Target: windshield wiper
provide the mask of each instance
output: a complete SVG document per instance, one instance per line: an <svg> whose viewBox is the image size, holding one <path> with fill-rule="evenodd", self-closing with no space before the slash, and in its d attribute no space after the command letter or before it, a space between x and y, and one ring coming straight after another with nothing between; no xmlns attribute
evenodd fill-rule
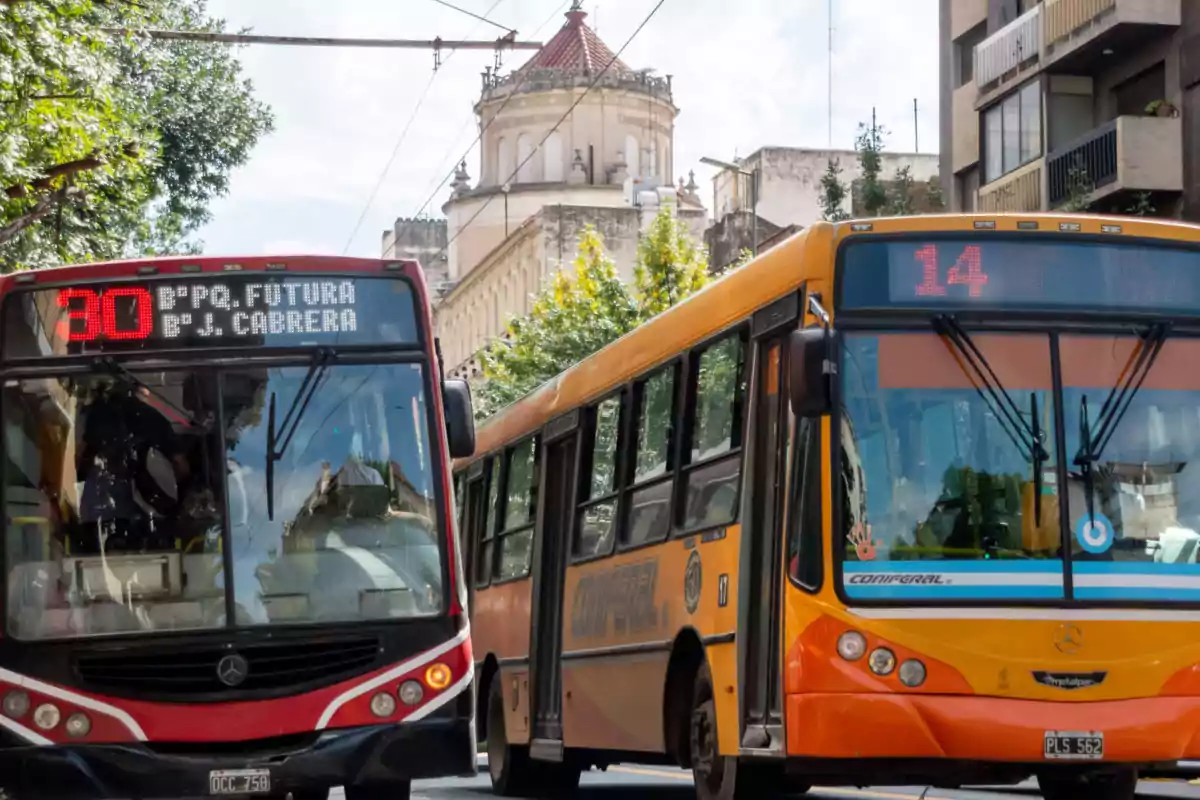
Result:
<svg viewBox="0 0 1200 800"><path fill-rule="evenodd" d="M1038 407L1036 393L1031 393L1030 407L1032 422L1026 422L1018 406L1001 384L992 367L967 333L952 315L939 315L931 321L935 330L951 343L976 374L976 389L997 419L1001 428L1022 453L1027 452L1033 466L1035 489L1035 513L1037 524L1041 523L1041 487L1043 480L1043 468L1049 456L1044 444L1045 437L1038 420Z"/></svg>
<svg viewBox="0 0 1200 800"><path fill-rule="evenodd" d="M276 393L272 391L269 402L266 465L265 469L268 519L273 521L273 491L274 463L282 458L292 438L298 429L300 420L317 390L330 362L336 355L332 349L320 348L314 354L306 374L293 401L286 413L277 432L276 425ZM277 442L281 446L276 450Z"/></svg>
<svg viewBox="0 0 1200 800"><path fill-rule="evenodd" d="M149 403L161 412L167 412L175 421L185 425L190 428L199 428L200 424L196 417L186 410L180 407L163 394L146 383L135 374L116 361L111 357L99 357L92 363L97 370L106 371L116 378L126 381L155 399L161 405Z"/></svg>
<svg viewBox="0 0 1200 800"><path fill-rule="evenodd" d="M1074 458L1074 463L1079 466L1084 485L1085 499L1089 522L1094 522L1094 470L1101 456L1161 352L1169 334L1169 325L1165 323L1154 323L1148 330L1139 349L1135 349L1101 407L1097 417L1097 427L1093 434L1089 420L1086 394L1081 398L1080 419L1080 435L1081 445Z"/></svg>

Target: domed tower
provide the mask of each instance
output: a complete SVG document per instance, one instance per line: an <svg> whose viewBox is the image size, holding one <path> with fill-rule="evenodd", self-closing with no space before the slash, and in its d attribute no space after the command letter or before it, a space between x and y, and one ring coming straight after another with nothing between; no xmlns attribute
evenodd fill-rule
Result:
<svg viewBox="0 0 1200 800"><path fill-rule="evenodd" d="M450 280L461 281L482 259L530 217L546 206L556 204L597 207L627 207L638 190L673 186L673 130L677 109L673 103L670 78L651 76L652 70L634 71L618 59L585 22L587 15L576 2L566 14L565 25L524 66L505 76L485 71L481 96L475 107L481 128L479 183L472 189L459 185L443 208L448 222Z"/></svg>

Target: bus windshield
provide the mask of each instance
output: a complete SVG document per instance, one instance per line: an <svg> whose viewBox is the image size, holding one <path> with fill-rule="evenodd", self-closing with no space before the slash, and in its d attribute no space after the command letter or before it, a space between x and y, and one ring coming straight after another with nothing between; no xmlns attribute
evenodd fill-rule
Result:
<svg viewBox="0 0 1200 800"><path fill-rule="evenodd" d="M443 610L443 565L423 364L337 364L325 369L295 422L290 444L273 461L273 514L266 504L270 397L288 409L310 371L309 366L80 371L58 377L8 380L4 388L7 614L10 634L22 638L49 638L271 624L405 618L438 614Z"/></svg>
<svg viewBox="0 0 1200 800"><path fill-rule="evenodd" d="M1055 421L1050 340L1048 334L975 333L968 337L991 369L994 380L982 380L962 350L939 333L847 333L844 348L841 483L844 547L842 584L847 597L868 600L970 600L1200 601L1200 379L1193 366L1200 358L1200 340L1175 337L1156 343L1153 335L1063 335L1059 337L1063 421ZM1070 547L1072 578L1069 594L1064 585L1063 541ZM1055 455L1059 436L1069 459L1061 473ZM1031 447L1030 431L1046 442L1040 454ZM1057 475L1066 475L1066 491L1062 491ZM1068 520L1065 540L1059 523Z"/></svg>

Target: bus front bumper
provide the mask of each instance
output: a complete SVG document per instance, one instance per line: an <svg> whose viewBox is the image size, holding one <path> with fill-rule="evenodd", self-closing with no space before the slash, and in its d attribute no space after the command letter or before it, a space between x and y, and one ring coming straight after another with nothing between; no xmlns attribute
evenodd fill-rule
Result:
<svg viewBox="0 0 1200 800"><path fill-rule="evenodd" d="M1048 767L1096 764L1158 764L1200 758L1200 697L1158 697L1113 701L1072 702L1007 699L995 697L888 693L802 694L787 697L787 735L789 756L824 759L917 759L1044 764ZM1057 734L1103 733L1103 753L1101 759L1048 758L1047 737Z"/></svg>
<svg viewBox="0 0 1200 800"><path fill-rule="evenodd" d="M204 744L168 745L85 744L74 746L0 746L0 796L21 800L44 797L65 800L119 797L135 799L213 796L209 780L212 771L269 769L271 796L286 796L287 792L350 785L384 785L407 779L476 774L474 727L468 720L428 719L398 725L328 730L300 745L271 742L224 743L219 750L205 749ZM0 745L11 743L1 738Z"/></svg>

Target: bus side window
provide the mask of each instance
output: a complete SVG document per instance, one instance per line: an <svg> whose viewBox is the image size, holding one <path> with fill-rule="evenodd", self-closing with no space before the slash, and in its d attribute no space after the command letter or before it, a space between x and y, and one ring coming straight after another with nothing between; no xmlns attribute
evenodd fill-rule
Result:
<svg viewBox="0 0 1200 800"><path fill-rule="evenodd" d="M793 580L804 588L814 591L820 588L823 576L821 478L820 419L801 419L794 421L795 433L791 449L792 497L789 531L789 572Z"/></svg>
<svg viewBox="0 0 1200 800"><path fill-rule="evenodd" d="M738 515L743 425L742 414L746 396L745 351L745 330L727 336L692 354L685 428L687 441L683 451L684 467L680 536L700 530L733 523Z"/></svg>
<svg viewBox="0 0 1200 800"><path fill-rule="evenodd" d="M495 581L506 581L526 577L530 571L534 523L536 519L539 445L539 437L530 437L505 450L506 467L504 471L503 518L496 527L496 542L494 546L499 552L495 562Z"/></svg>
<svg viewBox="0 0 1200 800"><path fill-rule="evenodd" d="M477 587L487 586L490 580L495 558L493 551L493 534L496 524L501 462L500 458L492 456L485 467L488 497L483 513L483 518L476 527L480 538L477 549L478 559L475 565L475 583Z"/></svg>
<svg viewBox="0 0 1200 800"><path fill-rule="evenodd" d="M604 399L587 411L588 436L582 474L589 477L581 482L579 510L572 550L574 560L586 560L610 553L615 539L617 496L620 483L617 469L624 391Z"/></svg>
<svg viewBox="0 0 1200 800"><path fill-rule="evenodd" d="M635 416L632 431L634 448L627 458L633 476L624 490L623 519L619 529L621 546L630 548L666 539L672 527L672 505L674 484L675 426L679 363L674 362L636 383L634 391Z"/></svg>

